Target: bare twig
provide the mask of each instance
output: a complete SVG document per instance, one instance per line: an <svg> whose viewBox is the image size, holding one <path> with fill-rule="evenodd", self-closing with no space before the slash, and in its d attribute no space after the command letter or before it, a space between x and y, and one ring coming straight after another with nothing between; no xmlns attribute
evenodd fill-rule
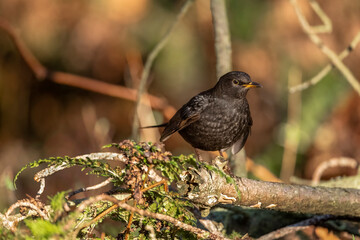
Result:
<svg viewBox="0 0 360 240"><path fill-rule="evenodd" d="M165 179L161 181L154 184L143 189L141 189L141 192L145 192L151 189L160 185L164 185L164 189L166 193L167 192L169 191L168 189L168 185L166 180Z"/></svg>
<svg viewBox="0 0 360 240"><path fill-rule="evenodd" d="M317 26L312 26L311 29L312 33L316 34L321 33L330 33L332 30L332 23L328 16L325 13L321 8L319 4L314 0L307 0L314 11L318 16L322 22L324 24Z"/></svg>
<svg viewBox="0 0 360 240"><path fill-rule="evenodd" d="M60 164L62 165L55 166L51 166L40 171L35 174L34 179L36 182L40 182L42 178L44 178L53 174L57 172L70 167L70 166L65 163Z"/></svg>
<svg viewBox="0 0 360 240"><path fill-rule="evenodd" d="M66 198L68 199L77 194L83 192L95 190L103 187L109 184L110 182L111 184L112 179L111 177L109 178L104 181L100 183L89 187L83 188L81 188L69 193Z"/></svg>
<svg viewBox="0 0 360 240"><path fill-rule="evenodd" d="M143 73L143 64L141 56L142 55L138 52L134 50L129 52L126 56L127 61L130 75L134 88L138 88L140 79L139 73ZM139 126L147 126L156 125L156 121L153 112L152 108L150 107L149 100L146 95L143 95L141 100L144 104L140 104L137 110L139 114L138 115ZM150 128L146 130L144 128L139 134L139 141L145 141L156 142L160 139L160 134L157 128Z"/></svg>
<svg viewBox="0 0 360 240"><path fill-rule="evenodd" d="M124 240L128 240L129 238L130 233L131 229L131 225L133 220L134 214L134 213L132 210L129 216L127 227L126 227Z"/></svg>
<svg viewBox="0 0 360 240"><path fill-rule="evenodd" d="M322 175L326 169L333 167L344 167L357 168L359 164L355 159L345 157L342 157L338 158L333 158L318 165L313 174L311 185L317 185L319 182Z"/></svg>
<svg viewBox="0 0 360 240"><path fill-rule="evenodd" d="M48 80L59 84L71 86L106 95L132 101L137 101L137 90L107 83L94 79L57 71L50 71L38 61L27 47L11 25L6 21L0 18L0 30L2 30L10 37L22 58L34 75L39 81ZM166 100L152 95L146 94L150 102L152 108L160 110L166 119L170 119L176 111L173 107L167 104Z"/></svg>
<svg viewBox="0 0 360 240"><path fill-rule="evenodd" d="M75 237L81 229L89 226L97 222L108 214L115 209L119 207L117 204L115 204L113 205L101 213L89 222L85 223L81 225L77 229L73 234ZM164 184L165 188L165 191L168 192L168 188L166 180L163 180L163 181L156 183L153 185L149 187L142 189L141 188L141 192L145 192L153 188L162 184ZM131 212L128 223L126 232L125 239L128 239L129 235L130 228L132 221L134 212ZM124 202L125 202L133 196L131 195L130 195L119 201ZM96 186L102 185L103 185L104 182L97 185ZM110 179L111 181L111 178L107 179L109 180ZM92 188L96 187L94 186Z"/></svg>
<svg viewBox="0 0 360 240"><path fill-rule="evenodd" d="M107 215L108 214L119 207L117 204L115 204L110 207L102 212L90 221L83 224L76 228L73 234L74 237L77 236L78 232L82 229L91 225L97 222ZM119 201L124 202L131 198L131 195L127 197Z"/></svg>
<svg viewBox="0 0 360 240"><path fill-rule="evenodd" d="M312 28L307 21L302 13L302 12L298 5L296 0L289 0L293 7L294 7L296 14L303 29L313 43L330 59L332 63L343 75L358 94L360 95L360 85L357 79L353 76L352 72L348 69L340 59L331 49L326 46L316 33L317 29ZM318 10L316 13L319 14ZM311 0L314 1L316 0ZM325 15L323 12L322 13Z"/></svg>
<svg viewBox="0 0 360 240"><path fill-rule="evenodd" d="M126 162L127 160L126 156L125 155L120 153L106 152L97 152L95 153L86 154L78 156L77 156L74 158L81 159L86 159L95 160L100 159L110 161L115 161Z"/></svg>
<svg viewBox="0 0 360 240"><path fill-rule="evenodd" d="M295 92L304 90L316 84L322 80L334 67L334 65L332 64L327 64L319 73L309 80L298 85L292 86L291 85L289 89L290 93L294 93ZM345 59L356 47L360 41L360 31L354 38L348 47L341 52L338 57L341 60Z"/></svg>
<svg viewBox="0 0 360 240"><path fill-rule="evenodd" d="M153 62L159 53L161 51L168 41L172 33L177 25L184 16L189 8L192 4L194 0L187 0L183 6L182 7L175 20L164 36L151 52L148 57L145 63L144 67L139 84L136 101L136 104L132 131L132 135L134 139L137 139L139 127L138 118L138 114L139 114L138 110L141 103L141 100L145 91L145 87L148 79Z"/></svg>
<svg viewBox="0 0 360 240"><path fill-rule="evenodd" d="M166 215L155 213L145 210L136 208L129 205L120 201L113 197L108 195L100 195L95 197L94 197L87 200L82 203L78 206L77 211L80 212L84 211L86 207L96 202L101 201L109 201L128 211L132 211L142 216L153 218L163 221L169 222L173 224L177 227L181 228L187 231L191 232L195 234L200 238L221 239L227 239L206 231L181 222L181 221Z"/></svg>
<svg viewBox="0 0 360 240"><path fill-rule="evenodd" d="M36 199L39 199L42 193L44 192L46 183L45 182L45 178L41 178L40 181L40 187L36 195Z"/></svg>
<svg viewBox="0 0 360 240"><path fill-rule="evenodd" d="M288 105L287 122L285 128L285 136L283 157L281 171L280 176L281 180L285 182L289 182L290 177L294 174L296 162L296 156L299 140L299 123L301 115L301 92L294 94L288 94ZM301 81L301 72L296 68L294 67L289 69L289 82L288 80L289 85L298 85Z"/></svg>

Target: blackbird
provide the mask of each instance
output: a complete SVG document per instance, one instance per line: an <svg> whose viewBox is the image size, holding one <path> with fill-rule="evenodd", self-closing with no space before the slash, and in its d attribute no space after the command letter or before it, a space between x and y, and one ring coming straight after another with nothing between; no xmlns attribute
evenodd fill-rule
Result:
<svg viewBox="0 0 360 240"><path fill-rule="evenodd" d="M249 89L262 87L259 83L253 82L247 73L239 71L232 71L222 76L214 87L208 90L202 92L195 96L178 110L168 123L149 127L165 127L161 135L160 141L164 143L174 132L179 132L182 137L196 149L208 151L219 151L221 155L227 148L232 147L232 153L235 154L242 149L250 133L252 122L250 111L246 96Z"/></svg>

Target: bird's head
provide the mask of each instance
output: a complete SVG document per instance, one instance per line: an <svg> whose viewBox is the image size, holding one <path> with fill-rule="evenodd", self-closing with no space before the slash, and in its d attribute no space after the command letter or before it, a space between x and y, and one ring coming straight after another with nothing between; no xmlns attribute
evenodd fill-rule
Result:
<svg viewBox="0 0 360 240"><path fill-rule="evenodd" d="M219 94L223 96L228 96L237 98L246 96L246 94L250 88L258 88L262 87L259 83L253 82L248 74L244 72L238 71L234 71L227 73L221 77L215 87L216 91L216 94Z"/></svg>

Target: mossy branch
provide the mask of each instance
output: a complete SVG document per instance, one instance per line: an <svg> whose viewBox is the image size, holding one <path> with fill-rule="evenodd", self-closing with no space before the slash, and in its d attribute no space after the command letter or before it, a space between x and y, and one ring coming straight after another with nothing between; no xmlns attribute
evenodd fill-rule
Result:
<svg viewBox="0 0 360 240"><path fill-rule="evenodd" d="M231 177L215 166L209 166L199 162L192 156L172 156L170 152L163 151L161 145L146 143L138 143L126 140L118 144L112 144L107 147L115 147L119 152L92 153L73 158L69 157L59 157L36 161L26 167L37 167L43 165L48 166L35 174L35 180L44 182L43 187L45 189L45 179L53 173L65 170L73 166L82 166L84 170L88 170L88 174L92 174L107 179L99 184L69 192L60 192L50 199L50 203L42 203L39 197L21 200L12 205L5 214L0 214L0 218L4 228L9 230L11 234L21 237L23 225L17 225L26 219L26 227L30 229L31 236L39 238L58 237L65 238L90 237L94 228L108 218L127 224L129 228L120 230L119 234L124 234L130 238L141 237L150 237L154 232L157 238L174 236L190 239L200 238L225 239L221 234L208 232L195 226L197 219L191 210L195 207L199 209L208 209L220 204L231 204L235 206L244 206L290 212L317 214L330 214L336 216L360 216L360 191L355 189L313 187L301 185L266 182L237 177ZM100 188L111 183L115 186L112 190L89 198L69 200L78 193ZM41 232L34 227L36 224L44 226ZM154 229L153 233L145 229ZM169 192L167 185L172 186ZM21 214L15 213L18 208Z"/></svg>

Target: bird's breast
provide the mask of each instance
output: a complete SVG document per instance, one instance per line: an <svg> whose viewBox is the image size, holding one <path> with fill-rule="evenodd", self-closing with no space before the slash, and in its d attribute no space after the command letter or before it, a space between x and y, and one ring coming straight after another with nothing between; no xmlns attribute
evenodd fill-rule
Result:
<svg viewBox="0 0 360 240"><path fill-rule="evenodd" d="M249 131L250 125L249 119L251 120L249 108L247 102L236 101L232 102L219 100L212 102L200 115L200 119L180 131L179 132L187 142L189 142L193 147L205 150L212 151L218 150L230 147L233 144L241 137L242 132Z"/></svg>

